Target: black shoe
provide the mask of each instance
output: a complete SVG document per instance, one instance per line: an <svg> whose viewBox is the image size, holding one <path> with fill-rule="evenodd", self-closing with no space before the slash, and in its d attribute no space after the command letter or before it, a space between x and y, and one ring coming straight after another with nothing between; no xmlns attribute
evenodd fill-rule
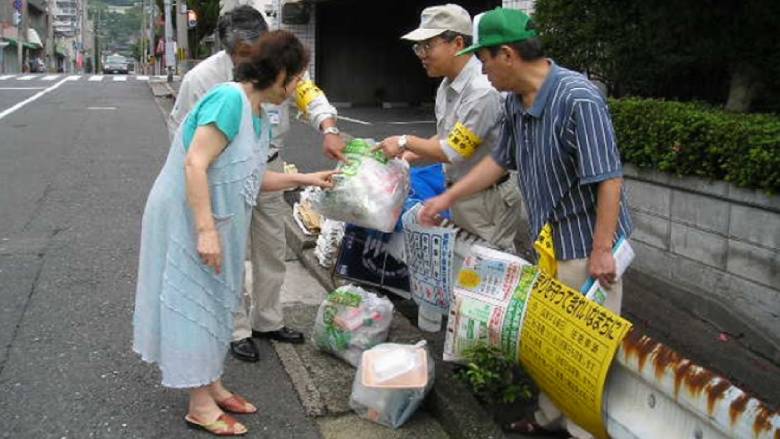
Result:
<svg viewBox="0 0 780 439"><path fill-rule="evenodd" d="M297 344L301 344L304 343L304 337L302 332L296 331L285 326L280 329L275 331L262 332L253 330L252 335L253 337L264 338L269 338L281 342Z"/></svg>
<svg viewBox="0 0 780 439"><path fill-rule="evenodd" d="M230 350L234 357L242 361L249 362L255 362L259 361L259 353L255 344L251 338L247 338L236 341L230 343Z"/></svg>

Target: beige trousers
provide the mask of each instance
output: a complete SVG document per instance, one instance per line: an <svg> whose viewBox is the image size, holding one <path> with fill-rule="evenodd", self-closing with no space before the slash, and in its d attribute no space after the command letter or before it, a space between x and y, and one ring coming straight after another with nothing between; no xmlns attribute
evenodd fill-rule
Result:
<svg viewBox="0 0 780 439"><path fill-rule="evenodd" d="M552 430L566 429L572 437L579 439L592 439L592 435L564 415L543 391L539 396L539 407L535 414L535 420L540 426ZM588 258L565 261L558 261L558 279L565 284L577 290L582 286L589 276L588 271ZM608 290L608 296L604 305L611 310L619 314L621 309L622 301L622 279L618 279Z"/></svg>
<svg viewBox="0 0 780 439"><path fill-rule="evenodd" d="M251 291L245 284L242 305L234 315L234 325L233 340L235 341L250 337L253 329L257 331L274 331L283 327L283 315L280 294L286 271L285 257L286 253L286 241L285 228L283 219L290 209L283 197L283 191L259 193L257 203L252 212L249 247L251 262ZM283 160L278 158L268 164L269 171L283 172Z"/></svg>
<svg viewBox="0 0 780 439"><path fill-rule="evenodd" d="M505 251L516 254L515 237L521 225L522 205L520 194L514 179L512 178L497 186L493 186L476 194L458 201L452 208L453 222L458 226Z"/></svg>

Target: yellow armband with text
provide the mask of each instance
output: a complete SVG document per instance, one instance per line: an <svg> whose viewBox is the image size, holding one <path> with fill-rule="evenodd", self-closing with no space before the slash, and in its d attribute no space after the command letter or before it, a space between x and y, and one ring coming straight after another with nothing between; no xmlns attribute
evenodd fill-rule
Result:
<svg viewBox="0 0 780 439"><path fill-rule="evenodd" d="M553 278L557 278L557 260L555 254L555 250L553 242L552 228L548 222L542 229L534 245L534 247L539 257L538 264L539 267L544 273Z"/></svg>
<svg viewBox="0 0 780 439"><path fill-rule="evenodd" d="M311 80L307 80L305 81L300 81L296 88L296 104L300 111L304 113L308 113L308 108L312 101L319 97L324 95L321 89Z"/></svg>
<svg viewBox="0 0 780 439"><path fill-rule="evenodd" d="M457 122L449 134L447 140L448 144L462 157L466 159L470 158L483 141L471 130L460 122Z"/></svg>

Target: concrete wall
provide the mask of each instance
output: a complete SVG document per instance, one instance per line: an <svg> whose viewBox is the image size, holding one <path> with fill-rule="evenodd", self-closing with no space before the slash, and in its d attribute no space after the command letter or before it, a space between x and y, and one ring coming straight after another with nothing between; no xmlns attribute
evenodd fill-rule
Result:
<svg viewBox="0 0 780 439"><path fill-rule="evenodd" d="M726 182L712 182L696 178L681 178L658 172L639 170L631 165L625 165L626 186L635 229L632 240L638 256L632 268L678 285L687 291L670 293L670 299L690 308L694 313L732 333L750 335L754 349L780 361L780 197L737 188Z"/></svg>

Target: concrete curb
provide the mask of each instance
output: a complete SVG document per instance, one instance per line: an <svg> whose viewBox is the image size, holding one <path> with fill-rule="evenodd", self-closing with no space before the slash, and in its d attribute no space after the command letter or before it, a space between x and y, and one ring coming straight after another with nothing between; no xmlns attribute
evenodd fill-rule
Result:
<svg viewBox="0 0 780 439"><path fill-rule="evenodd" d="M491 415L487 413L463 384L455 378L452 366L441 361L436 361L436 380L433 388L425 403L425 408L442 426L451 437L461 439L501 439L507 437L493 420ZM304 235L289 214L285 219L287 241L288 247L294 251L303 265L311 274L328 292L347 282L334 278L330 271L320 266L312 251L316 243L316 238ZM419 331L419 337L428 340L436 356L436 346L442 346L443 333L430 334ZM402 314L396 313L395 319L407 319ZM301 365L293 365L294 370ZM274 345L279 354L278 345ZM311 395L304 391L303 395ZM306 401L304 405L309 410Z"/></svg>
<svg viewBox="0 0 780 439"><path fill-rule="evenodd" d="M320 394L303 365L299 356L292 345L283 343L273 342L273 347L284 368L290 376L292 382L300 398L305 411L306 415L310 417L319 417L324 415L326 410Z"/></svg>

